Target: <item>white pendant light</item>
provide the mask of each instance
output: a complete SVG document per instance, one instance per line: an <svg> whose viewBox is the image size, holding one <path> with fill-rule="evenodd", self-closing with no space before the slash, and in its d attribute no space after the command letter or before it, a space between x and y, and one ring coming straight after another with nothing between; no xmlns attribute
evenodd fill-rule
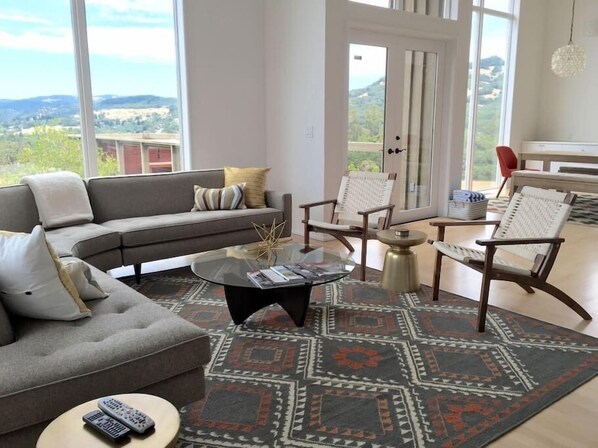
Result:
<svg viewBox="0 0 598 448"><path fill-rule="evenodd" d="M581 72L586 68L587 60L585 49L573 43L572 39L574 19L575 4L575 0L573 0L572 14L569 43L565 46L558 48L552 56L551 66L552 70L557 76L564 77L574 76Z"/></svg>

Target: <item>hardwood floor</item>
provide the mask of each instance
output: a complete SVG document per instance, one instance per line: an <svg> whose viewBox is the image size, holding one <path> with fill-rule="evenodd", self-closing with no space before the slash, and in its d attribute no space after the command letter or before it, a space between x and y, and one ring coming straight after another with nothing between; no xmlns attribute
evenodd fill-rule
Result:
<svg viewBox="0 0 598 448"><path fill-rule="evenodd" d="M549 279L551 283L568 293L582 305L595 319L591 321L584 321L574 312L552 297L540 291L529 295L516 285L504 282L491 282L490 304L593 336L598 338L598 227L571 224L567 224L562 233L565 240ZM598 447L598 378L594 378L565 397L490 445L494 448L529 447L557 448ZM441 289L475 300L479 294L481 275L474 271L449 260L444 260ZM420 282L431 286L436 251L427 243L414 248L418 255ZM447 230L447 241L473 246L476 238L489 236L491 228L475 226L461 229L453 228ZM388 246L373 240L368 245L368 266L382 270L384 255ZM435 229L429 226L429 220L404 224L407 228L426 232L431 239L435 237ZM172 259L162 262L148 263L143 272L174 268ZM132 268L122 268L111 271L115 276L132 275ZM347 250L339 243L330 241L322 244L342 250ZM174 262L180 265L189 264L193 257L184 257ZM488 219L500 219L500 215L488 213ZM361 259L358 249L354 254L355 261ZM296 241L302 241L302 237L295 236Z"/></svg>

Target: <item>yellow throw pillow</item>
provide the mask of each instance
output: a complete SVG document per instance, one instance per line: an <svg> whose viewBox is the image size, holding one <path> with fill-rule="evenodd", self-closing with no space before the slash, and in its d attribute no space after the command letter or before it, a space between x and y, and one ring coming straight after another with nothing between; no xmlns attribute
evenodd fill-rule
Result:
<svg viewBox="0 0 598 448"><path fill-rule="evenodd" d="M245 183L244 195L245 205L249 208L266 208L265 197L265 192L266 176L271 168L260 168L256 167L244 168L229 167L225 166L224 170L225 188L236 184Z"/></svg>

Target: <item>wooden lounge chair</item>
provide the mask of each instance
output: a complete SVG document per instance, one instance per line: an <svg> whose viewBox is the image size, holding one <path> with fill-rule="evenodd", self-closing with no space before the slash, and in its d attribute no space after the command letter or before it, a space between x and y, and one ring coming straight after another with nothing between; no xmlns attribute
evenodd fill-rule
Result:
<svg viewBox="0 0 598 448"><path fill-rule="evenodd" d="M313 231L329 234L336 238L348 248L350 252L354 251L353 246L347 241L346 237L353 237L360 238L362 243L361 256L361 281L365 280L367 245L368 239L374 239L378 230L386 229L390 226L394 205L390 203L393 185L396 178L396 173L346 172L342 179L341 184L337 198L318 202L300 205L304 210L304 244L309 246L309 233ZM310 218L311 207L333 204L332 218L329 222L319 221Z"/></svg>
<svg viewBox="0 0 598 448"><path fill-rule="evenodd" d="M586 320L592 319L585 309L564 292L546 281L553 266L563 239L558 236L569 215L576 195L526 186L520 192L516 192L511 200L501 221L453 221L449 222L433 221L429 224L438 228L437 241L429 241L437 250L433 285L433 300L438 300L441 273L442 257L446 256L478 271L483 274L478 313L478 331L484 332L488 300L490 280L501 280L515 282L529 293L533 293L535 288L547 292L572 309ZM495 225L492 238L475 240L485 251L451 244L444 241L446 227L467 226L473 225ZM512 253L528 261L530 267L504 259L497 255L500 250Z"/></svg>

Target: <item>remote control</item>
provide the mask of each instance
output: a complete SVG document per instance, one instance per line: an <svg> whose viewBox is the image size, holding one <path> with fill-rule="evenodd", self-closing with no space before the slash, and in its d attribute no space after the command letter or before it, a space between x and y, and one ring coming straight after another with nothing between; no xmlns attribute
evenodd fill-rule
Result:
<svg viewBox="0 0 598 448"><path fill-rule="evenodd" d="M103 397L98 402L98 407L107 414L120 422L138 434L143 434L155 426L155 422L148 416L142 412L113 397Z"/></svg>
<svg viewBox="0 0 598 448"><path fill-rule="evenodd" d="M128 439L128 434L130 433L130 429L116 420L99 410L95 410L86 414L82 417L85 424L113 442L114 443L119 443Z"/></svg>

